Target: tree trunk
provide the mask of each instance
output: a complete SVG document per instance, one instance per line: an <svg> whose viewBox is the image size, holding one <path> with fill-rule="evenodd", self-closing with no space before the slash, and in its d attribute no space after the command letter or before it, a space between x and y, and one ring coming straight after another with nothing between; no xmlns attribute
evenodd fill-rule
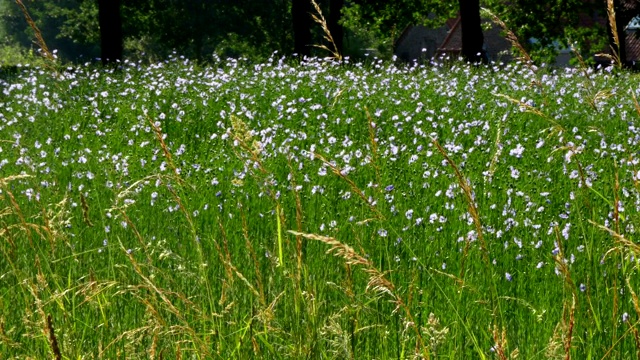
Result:
<svg viewBox="0 0 640 360"><path fill-rule="evenodd" d="M123 41L122 26L120 12L120 0L98 0L100 33L101 41L101 56L103 64L111 63L122 60L123 50Z"/></svg>
<svg viewBox="0 0 640 360"><path fill-rule="evenodd" d="M343 52L343 42L344 32L343 27L339 23L341 16L341 11L344 5L344 0L330 0L330 4L328 26L336 47L339 53L342 54Z"/></svg>
<svg viewBox="0 0 640 360"><path fill-rule="evenodd" d="M304 56L310 56L311 52L312 40L311 28L313 20L312 21L311 13L313 10L310 0L292 0L292 6L291 10L293 26L294 44L294 53L301 57Z"/></svg>
<svg viewBox="0 0 640 360"><path fill-rule="evenodd" d="M461 21L462 43L462 53L465 60L472 63L487 62L488 60L486 53L483 48L484 38L481 26L480 9L479 0L459 0L459 4Z"/></svg>

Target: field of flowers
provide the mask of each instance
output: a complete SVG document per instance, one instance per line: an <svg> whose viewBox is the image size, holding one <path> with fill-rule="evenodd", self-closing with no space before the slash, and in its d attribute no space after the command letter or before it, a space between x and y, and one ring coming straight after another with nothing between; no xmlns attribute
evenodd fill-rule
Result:
<svg viewBox="0 0 640 360"><path fill-rule="evenodd" d="M315 60L299 63L274 56L262 65L239 59L217 59L206 68L178 56L150 66L125 61L117 72L88 66L59 70L25 67L0 83L0 358L110 359L245 358L369 358L626 359L640 356L638 250L635 226L640 225L640 107L634 99L640 95L639 77L627 72L585 69L540 70L521 64L475 67L458 64L403 65L374 60L366 64Z"/></svg>

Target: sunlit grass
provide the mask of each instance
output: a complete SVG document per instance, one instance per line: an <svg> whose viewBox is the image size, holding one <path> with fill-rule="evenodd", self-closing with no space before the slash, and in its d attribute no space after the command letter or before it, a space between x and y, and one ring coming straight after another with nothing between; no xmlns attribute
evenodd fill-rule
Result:
<svg viewBox="0 0 640 360"><path fill-rule="evenodd" d="M203 67L178 57L150 66L125 62L117 72L82 66L53 77L49 70L29 67L3 81L0 102L0 353L2 358L410 358L614 358L633 358L640 348L636 244L634 240L640 206L638 156L640 136L637 77L624 72L585 69L541 70L518 64L471 67L453 63L406 66L374 60L368 64L312 60L298 64L275 56L262 64L216 59L215 66Z"/></svg>

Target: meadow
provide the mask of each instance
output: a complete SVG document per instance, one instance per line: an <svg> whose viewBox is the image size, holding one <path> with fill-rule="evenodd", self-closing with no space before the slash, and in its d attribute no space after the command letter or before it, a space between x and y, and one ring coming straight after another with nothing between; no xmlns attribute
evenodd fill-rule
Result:
<svg viewBox="0 0 640 360"><path fill-rule="evenodd" d="M179 56L151 65L124 61L116 71L88 65L58 70L24 66L0 83L0 359L229 359L233 358L412 359L626 359L640 357L638 251L635 227L640 219L640 108L638 75L614 69L540 69L520 63L471 66L460 63L400 64L373 59L365 63L312 59L300 62L275 55L263 63L214 58L212 66L199 65Z"/></svg>

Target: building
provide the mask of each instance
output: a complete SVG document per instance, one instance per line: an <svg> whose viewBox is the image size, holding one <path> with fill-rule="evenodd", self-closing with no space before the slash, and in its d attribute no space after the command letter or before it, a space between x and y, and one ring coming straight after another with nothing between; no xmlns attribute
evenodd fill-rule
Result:
<svg viewBox="0 0 640 360"><path fill-rule="evenodd" d="M406 27L394 44L394 53L398 58L408 62L429 60L435 58L447 57L457 59L461 54L462 46L460 17L446 21L444 26L434 29L411 25ZM508 62L512 60L512 45L502 34L502 29L494 23L488 24L486 19L483 27L490 29L484 31L484 47L490 61L501 62ZM640 27L640 16L630 17L627 13L622 22L628 22L624 29L625 38L626 62L630 64L640 64ZM554 66L565 67L570 65L570 61L573 55L569 49L559 48ZM599 25L606 26L606 18L596 16L590 16L584 14L580 16L580 25L587 27ZM604 58L596 58L597 61L606 62ZM608 48L600 52L612 53ZM529 39L530 42L536 39Z"/></svg>
<svg viewBox="0 0 640 360"><path fill-rule="evenodd" d="M431 29L423 26L417 26L411 25L406 27L394 44L394 53L398 58L408 62L416 60L421 61L429 60L435 58L447 57L456 59L461 55L462 45L460 17L447 20L444 26L435 29ZM509 61L512 59L511 52L511 44L501 34L501 29L496 25L491 23L488 30L484 31L484 47L490 61ZM486 21L483 26L487 25Z"/></svg>

